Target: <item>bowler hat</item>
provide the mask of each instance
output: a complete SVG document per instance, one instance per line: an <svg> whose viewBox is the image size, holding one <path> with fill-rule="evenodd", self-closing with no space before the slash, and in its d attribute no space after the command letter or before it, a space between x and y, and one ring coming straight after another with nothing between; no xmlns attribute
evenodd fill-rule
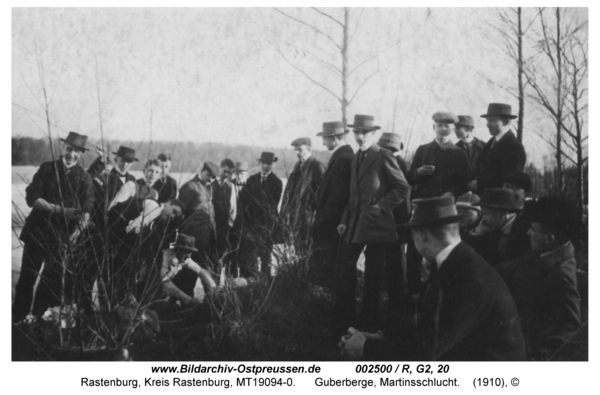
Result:
<svg viewBox="0 0 600 395"><path fill-rule="evenodd" d="M366 132L378 130L381 128L374 125L374 117L370 115L364 115L356 114L354 118L354 123L347 125L355 130L362 131L368 131Z"/></svg>
<svg viewBox="0 0 600 395"><path fill-rule="evenodd" d="M522 203L522 199L516 191L505 188L493 188L491 189L485 189L481 197L480 205L483 207L487 207L512 213L522 211L519 207Z"/></svg>
<svg viewBox="0 0 600 395"><path fill-rule="evenodd" d="M318 133L317 132L317 136L328 137L338 135L342 135L349 132L344 127L343 122L335 121L333 122L324 122L322 128L322 132Z"/></svg>
<svg viewBox="0 0 600 395"><path fill-rule="evenodd" d="M183 234L179 234L173 247L177 249L183 250L191 252L198 252L197 248L195 248L195 237Z"/></svg>
<svg viewBox="0 0 600 395"><path fill-rule="evenodd" d="M243 161L241 162L237 162L235 166L235 171L238 172L247 171L249 170L249 166L247 162Z"/></svg>
<svg viewBox="0 0 600 395"><path fill-rule="evenodd" d="M295 146L294 147L305 145L311 147L311 139L308 137L301 137L292 141L291 146Z"/></svg>
<svg viewBox="0 0 600 395"><path fill-rule="evenodd" d="M122 158L127 162L129 162L138 161L138 160L135 156L135 150L131 148L123 146L120 146L117 152L113 152L113 154Z"/></svg>
<svg viewBox="0 0 600 395"><path fill-rule="evenodd" d="M459 222L464 219L468 218L468 215L458 214L453 196L447 197L439 197L413 200L413 209L411 218L408 224L401 225L401 227L407 227L414 228L439 226Z"/></svg>
<svg viewBox="0 0 600 395"><path fill-rule="evenodd" d="M85 148L85 146L87 142L88 136L79 134L71 131L68 135L66 139L60 138L60 140L66 143L68 143L75 147L86 151L90 149Z"/></svg>
<svg viewBox="0 0 600 395"><path fill-rule="evenodd" d="M384 148L391 149L395 151L399 151L403 149L403 145L400 135L393 133L386 132L382 134L382 135L377 144Z"/></svg>
<svg viewBox="0 0 600 395"><path fill-rule="evenodd" d="M435 123L454 124L455 124L460 120L453 113L445 111L437 111L439 112L434 113L432 117Z"/></svg>
<svg viewBox="0 0 600 395"><path fill-rule="evenodd" d="M270 152L263 152L262 151L261 156L258 160L258 161L266 163L272 163L277 162L278 158L276 157L274 153Z"/></svg>
<svg viewBox="0 0 600 395"><path fill-rule="evenodd" d="M479 206L480 202L480 197L476 194L471 193L473 192L467 192L457 198L456 205L457 207L461 207L471 209L480 212L481 210Z"/></svg>
<svg viewBox="0 0 600 395"><path fill-rule="evenodd" d="M486 118L494 116L495 117L506 118L513 119L518 117L512 114L512 110L511 105L500 103L490 103L488 106L487 114L480 115L482 118Z"/></svg>
<svg viewBox="0 0 600 395"><path fill-rule="evenodd" d="M474 122L472 117L467 115L458 115L458 121L456 124L456 126L465 126L469 127L474 128Z"/></svg>
<svg viewBox="0 0 600 395"><path fill-rule="evenodd" d="M202 171L206 171L208 172L215 177L217 177L218 176L220 172L220 169L215 163L208 161L203 163Z"/></svg>

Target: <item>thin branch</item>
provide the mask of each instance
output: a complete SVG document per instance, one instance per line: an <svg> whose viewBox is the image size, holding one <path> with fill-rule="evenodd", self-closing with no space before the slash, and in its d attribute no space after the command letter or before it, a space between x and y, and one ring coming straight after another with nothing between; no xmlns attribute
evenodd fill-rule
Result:
<svg viewBox="0 0 600 395"><path fill-rule="evenodd" d="M370 75L370 76L365 79L357 89L348 102L348 105L350 105L354 99L355 97L361 89L373 76L379 72L379 65L377 69L377 70Z"/></svg>
<svg viewBox="0 0 600 395"><path fill-rule="evenodd" d="M351 70L349 71L348 76L349 77L359 68L365 64L377 58L384 53L390 49L400 44L401 40L400 39L397 41L383 50L384 51L379 51L369 58L368 58L356 66Z"/></svg>
<svg viewBox="0 0 600 395"><path fill-rule="evenodd" d="M358 29L361 18L365 8L363 7L357 19L357 21L353 32L350 37L349 42L349 43L352 42L353 39Z"/></svg>
<svg viewBox="0 0 600 395"><path fill-rule="evenodd" d="M333 17L326 13L314 7L311 7L312 9L326 17L330 19L339 25L343 28L343 24L339 21Z"/></svg>
<svg viewBox="0 0 600 395"><path fill-rule="evenodd" d="M341 46L330 36L314 26L302 21L283 12L276 8L273 8L274 10L287 17L303 25L308 27L318 33L322 35L328 39L341 51Z"/></svg>
<svg viewBox="0 0 600 395"><path fill-rule="evenodd" d="M291 43L286 44L288 45L295 48L304 53L306 53L316 59L316 61L326 68L330 69L330 70L335 72L337 75L341 77L342 73L342 71L336 66L332 63L329 62L322 59L318 56L310 51Z"/></svg>

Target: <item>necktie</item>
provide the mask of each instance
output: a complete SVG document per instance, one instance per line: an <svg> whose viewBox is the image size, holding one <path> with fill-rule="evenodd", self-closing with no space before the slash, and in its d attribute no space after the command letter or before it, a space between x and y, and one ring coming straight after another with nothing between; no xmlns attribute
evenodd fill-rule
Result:
<svg viewBox="0 0 600 395"><path fill-rule="evenodd" d="M360 168L366 156L367 151L363 151L361 150L359 154L359 156L358 167Z"/></svg>

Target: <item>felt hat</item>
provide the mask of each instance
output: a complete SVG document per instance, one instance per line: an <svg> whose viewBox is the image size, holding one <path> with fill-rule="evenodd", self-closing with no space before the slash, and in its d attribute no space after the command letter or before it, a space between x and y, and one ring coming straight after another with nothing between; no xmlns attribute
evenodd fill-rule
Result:
<svg viewBox="0 0 600 395"><path fill-rule="evenodd" d="M333 122L324 122L322 128L322 132L317 133L317 136L324 137L328 137L338 135L342 135L349 132L344 127L343 122L335 121Z"/></svg>
<svg viewBox="0 0 600 395"><path fill-rule="evenodd" d="M432 117L435 123L452 124L456 124L459 120L457 116L450 112L444 111L439 111L435 113L434 113Z"/></svg>
<svg viewBox="0 0 600 395"><path fill-rule="evenodd" d="M87 142L88 136L79 134L71 131L66 138L67 139L59 138L59 140L70 144L75 147L80 149L83 151L87 151L90 149L85 148L85 146Z"/></svg>
<svg viewBox="0 0 600 395"><path fill-rule="evenodd" d="M311 147L311 139L308 137L301 137L292 141L291 146L297 147L298 146L307 145L305 146Z"/></svg>
<svg viewBox="0 0 600 395"><path fill-rule="evenodd" d="M495 117L506 118L513 119L518 117L512 114L512 110L511 105L500 103L490 103L488 106L487 114L480 115L482 118L486 118L494 116Z"/></svg>
<svg viewBox="0 0 600 395"><path fill-rule="evenodd" d="M378 130L381 128L374 125L374 117L370 115L364 115L356 114L354 118L354 124L349 124L347 125L357 131L363 131L368 132Z"/></svg>
<svg viewBox="0 0 600 395"><path fill-rule="evenodd" d="M212 176L216 177L218 176L220 172L220 169L215 163L208 161L203 163L202 171L208 171Z"/></svg>
<svg viewBox="0 0 600 395"><path fill-rule="evenodd" d="M522 211L519 207L522 203L522 199L516 191L505 188L493 188L491 189L485 189L481 197L480 204L481 207L487 207L512 213Z"/></svg>
<svg viewBox="0 0 600 395"><path fill-rule="evenodd" d="M235 166L235 171L238 172L247 171L249 170L249 166L247 162L243 161L241 162L237 162Z"/></svg>
<svg viewBox="0 0 600 395"><path fill-rule="evenodd" d="M173 247L176 249L178 249L190 252L198 252L197 248L195 248L195 239L193 236L189 236L184 234L179 234Z"/></svg>
<svg viewBox="0 0 600 395"><path fill-rule="evenodd" d="M474 128L474 122L472 117L467 115L458 115L458 121L456 124L456 126L465 126L469 127Z"/></svg>
<svg viewBox="0 0 600 395"><path fill-rule="evenodd" d="M401 142L401 138L399 134L386 132L382 134L382 135L377 144L382 147L394 150L399 151L403 149L403 143Z"/></svg>
<svg viewBox="0 0 600 395"><path fill-rule="evenodd" d="M258 158L258 161L268 163L272 163L277 162L278 158L276 157L274 153L270 152L262 152L260 158Z"/></svg>
<svg viewBox="0 0 600 395"><path fill-rule="evenodd" d="M113 154L117 156L122 157L125 161L130 163L134 161L138 161L138 160L135 156L135 150L131 148L123 146L120 146L117 152L113 152Z"/></svg>
<svg viewBox="0 0 600 395"><path fill-rule="evenodd" d="M434 197L436 198L416 199L412 201L413 209L411 218L408 224L401 225L401 227L407 227L414 228L439 226L458 222L469 217L465 215L458 214L453 197Z"/></svg>
<svg viewBox="0 0 600 395"><path fill-rule="evenodd" d="M480 212L481 210L479 206L480 202L480 197L476 194L471 193L473 192L467 192L457 198L456 203L457 208L467 208L476 211Z"/></svg>

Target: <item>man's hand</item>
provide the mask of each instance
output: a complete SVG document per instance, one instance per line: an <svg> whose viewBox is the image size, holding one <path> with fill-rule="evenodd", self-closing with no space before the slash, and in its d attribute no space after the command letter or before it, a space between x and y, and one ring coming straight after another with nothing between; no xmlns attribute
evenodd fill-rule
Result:
<svg viewBox="0 0 600 395"><path fill-rule="evenodd" d="M69 237L69 241L71 245L74 245L81 232L79 229L76 229Z"/></svg>
<svg viewBox="0 0 600 395"><path fill-rule="evenodd" d="M106 162L106 157L104 149L102 146L103 145L97 145L96 148L96 152L100 158L100 159L102 162Z"/></svg>
<svg viewBox="0 0 600 395"><path fill-rule="evenodd" d="M344 234L346 230L346 226L345 224L341 224L337 227L337 231L340 236Z"/></svg>
<svg viewBox="0 0 600 395"><path fill-rule="evenodd" d="M196 298L191 298L186 305L188 307L192 307L197 308L202 306L203 305L202 301Z"/></svg>
<svg viewBox="0 0 600 395"><path fill-rule="evenodd" d="M478 189L478 185L477 180L473 180L469 182L468 181L467 187L469 191L476 192Z"/></svg>
<svg viewBox="0 0 600 395"><path fill-rule="evenodd" d="M426 165L422 166L417 169L417 173L418 177L428 176L433 174L435 169L435 166L431 165Z"/></svg>
<svg viewBox="0 0 600 395"><path fill-rule="evenodd" d="M371 215L376 217L380 215L381 213L381 209L379 205L377 204L374 205L369 207L368 213Z"/></svg>
<svg viewBox="0 0 600 395"><path fill-rule="evenodd" d="M367 338L365 337L363 333L359 331L352 327L348 328L348 334L342 337L341 341L340 346L342 350L342 354L348 359L359 359L364 356L363 352L364 344Z"/></svg>

